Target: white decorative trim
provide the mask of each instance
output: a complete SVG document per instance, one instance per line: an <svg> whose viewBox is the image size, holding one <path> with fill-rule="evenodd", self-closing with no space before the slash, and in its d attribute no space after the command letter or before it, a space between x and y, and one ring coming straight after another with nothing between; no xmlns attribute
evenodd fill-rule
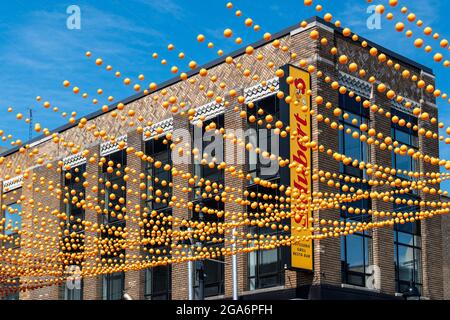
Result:
<svg viewBox="0 0 450 320"><path fill-rule="evenodd" d="M173 118L169 118L169 119L164 120L149 127L144 128L143 133L143 141L147 141L166 134L173 131ZM162 130L164 131L160 134L156 133L158 128L164 129ZM149 131L150 135L147 134Z"/></svg>
<svg viewBox="0 0 450 320"><path fill-rule="evenodd" d="M371 96L372 89L372 85L368 82L348 74L341 71L339 71L339 84L344 86L349 90L353 91L354 92L358 95L363 97L370 98Z"/></svg>
<svg viewBox="0 0 450 320"><path fill-rule="evenodd" d="M5 193L19 188L22 187L23 183L23 175L19 175L19 176L12 178L8 180L3 181L3 193Z"/></svg>
<svg viewBox="0 0 450 320"><path fill-rule="evenodd" d="M425 71L421 70L421 77L425 76L424 75L432 79L435 79L435 75L429 73Z"/></svg>
<svg viewBox="0 0 450 320"><path fill-rule="evenodd" d="M305 28L301 27L292 31L291 31L290 35L292 36L317 26L318 27L322 28L332 33L334 33L334 29L322 23L317 21L312 21L314 22L309 23Z"/></svg>
<svg viewBox="0 0 450 320"><path fill-rule="evenodd" d="M413 115L413 109L418 107L419 108L421 107L419 103L410 99L406 98L403 98L403 101L400 103L394 100L392 102L392 108L396 109L402 112L406 113L410 115ZM410 108L408 108L404 105L408 102L412 103Z"/></svg>
<svg viewBox="0 0 450 320"><path fill-rule="evenodd" d="M280 87L280 81L278 77L274 78L266 81L266 87L261 84L253 86L244 90L245 103L254 102L275 94L279 91ZM274 90L270 90L273 86Z"/></svg>
<svg viewBox="0 0 450 320"><path fill-rule="evenodd" d="M114 153L120 150L119 147L119 143L123 141L125 142L125 146L126 146L127 140L127 135L124 135L117 138L116 137L115 143L111 142L111 141L103 143L100 146L100 156L106 156L110 154Z"/></svg>
<svg viewBox="0 0 450 320"><path fill-rule="evenodd" d="M320 62L322 62L329 65L333 67L335 66L335 62L332 61L328 59L321 57L320 55L316 54L317 56L316 60Z"/></svg>
<svg viewBox="0 0 450 320"><path fill-rule="evenodd" d="M317 26L318 26L332 33L334 33L334 29L320 22L317 22Z"/></svg>
<svg viewBox="0 0 450 320"><path fill-rule="evenodd" d="M203 121L205 121L213 118L224 113L225 112L225 108L224 103L220 103L212 102L205 105L199 107L195 109L195 114L193 119L191 122L194 126L202 117Z"/></svg>
<svg viewBox="0 0 450 320"><path fill-rule="evenodd" d="M81 165L85 164L87 161L85 157L83 157L81 153L77 153L79 154L72 155L63 159L63 170L65 171L67 166L71 167L69 168L74 168Z"/></svg>
<svg viewBox="0 0 450 320"><path fill-rule="evenodd" d="M315 54L311 56L312 57L306 59L307 63L309 64L313 64L318 62L322 62L329 65L333 67L335 67L335 63L332 61L328 59L321 57L319 54L315 53Z"/></svg>
<svg viewBox="0 0 450 320"><path fill-rule="evenodd" d="M29 145L30 148L35 147L43 143L52 139L52 138L51 134L50 136L44 137L44 138L34 142Z"/></svg>

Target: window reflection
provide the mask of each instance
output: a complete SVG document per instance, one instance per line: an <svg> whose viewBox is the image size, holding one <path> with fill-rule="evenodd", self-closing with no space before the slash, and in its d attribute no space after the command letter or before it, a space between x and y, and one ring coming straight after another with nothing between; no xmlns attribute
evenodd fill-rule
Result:
<svg viewBox="0 0 450 320"><path fill-rule="evenodd" d="M395 238L394 249L394 260L396 276L396 283L397 291L401 293L407 292L411 285L415 286L420 292L422 289L422 266L421 243L421 238L420 221L416 221L402 224L399 223L395 224L394 233ZM410 206L405 204L395 204L394 207L395 212L419 212L419 207L415 205ZM410 195L403 197L407 199L417 200L418 199Z"/></svg>

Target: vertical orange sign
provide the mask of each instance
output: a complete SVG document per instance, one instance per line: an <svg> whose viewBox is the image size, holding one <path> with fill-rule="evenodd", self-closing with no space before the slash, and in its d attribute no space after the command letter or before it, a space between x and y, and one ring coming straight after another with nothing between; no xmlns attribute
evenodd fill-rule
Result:
<svg viewBox="0 0 450 320"><path fill-rule="evenodd" d="M289 117L291 132L297 132L296 138L290 140L290 164L297 164L290 169L290 183L291 189L296 191L300 194L307 194L309 199L312 188L311 170L307 171L299 169L299 165L311 168L311 149L305 147L302 138L308 135L311 139L311 117L309 112L311 108L311 100L309 95L306 95L306 91L311 89L310 77L309 73L293 66L289 66L289 75L295 80L289 87L289 94L292 99L289 106ZM312 240L306 240L298 241L301 237L311 235L310 230L297 230L297 228L309 228L312 217L311 204L309 200L298 200L290 205L298 204L303 208L291 208L294 214L291 221L291 233L295 241L291 246L291 267L309 270L313 270L313 255Z"/></svg>

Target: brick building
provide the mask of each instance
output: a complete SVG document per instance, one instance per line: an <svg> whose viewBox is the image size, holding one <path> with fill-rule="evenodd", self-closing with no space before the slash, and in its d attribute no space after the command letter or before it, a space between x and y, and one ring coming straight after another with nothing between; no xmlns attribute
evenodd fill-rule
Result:
<svg viewBox="0 0 450 320"><path fill-rule="evenodd" d="M226 96L232 107L213 101L198 90L198 85L204 85L204 92L217 90L217 84L199 75L199 68L190 73L189 77L196 80L196 85L176 78L161 84L158 90L147 95L138 94L123 101L124 109L112 105L107 113L99 112L86 116L87 126L81 129L76 122L51 131L66 140L80 144L80 150L89 150L89 156L71 155L70 149L53 142L51 136L41 136L28 143L40 152L34 156L22 153L16 148L3 152L1 203L5 220L15 222L13 213L22 211L22 230L15 237L39 236L55 246L37 249L23 240L14 244L29 259L34 256L55 257L60 249L58 230L46 230L39 225L53 210L71 212L70 226L80 234L86 244L94 245L97 234L81 224L79 218L117 230L128 227L139 238L140 227L136 219L124 220L109 212L104 216L98 214L94 207L81 208L63 203L47 186L60 184L83 193L85 198L116 206L107 199L111 186L100 185L97 191L83 186L84 179L93 176L116 182L121 198L125 199L127 212L133 213L137 205L149 207L163 217L172 216L181 219L215 222L223 222L230 217L211 217L202 213L203 207L232 212L251 212L251 208L233 201L224 202L197 197L195 191L187 193L180 188L165 189L171 196L193 202L193 210L150 200L144 201L135 193L126 190L139 190L139 180L131 179L121 188L123 180L88 159L94 154L125 166L183 187L189 185L181 175L174 176L142 161L133 154L140 151L164 163L171 163L171 151L156 136L181 129L193 131L197 120L202 119L204 126L214 122L220 129L258 129L258 121L252 124L239 116L249 102L257 106L246 111L257 119L264 117L256 109L275 115L282 112L281 100L275 96L282 83L274 74L275 69L288 65L298 65L302 59L362 98L407 121L434 132L438 131L437 125L419 119L410 112L417 107L437 118L437 108L434 96L402 77L400 73L369 54L370 48L376 48L396 64L434 86L434 75L430 69L369 41L367 47L360 46L363 39L354 40L344 36L341 29L316 17L308 20L307 27L294 26L271 36L290 48L285 52L264 41L253 44L256 54L260 53L266 58L260 64L243 49L231 54L235 61L259 76L259 82L243 76L241 70L220 60L212 62L203 67L245 98L245 104L239 103L235 97ZM290 269L286 259L286 247L238 254L238 292L241 299L295 299L362 298L397 299L411 286L415 286L424 298L444 299L443 234L442 217L438 215L430 219L357 233L346 237L314 240L313 271ZM88 277L82 280L80 289L67 288L67 284L58 284L7 296L22 299L120 299L125 291L134 299L188 299L188 264L176 263L168 266ZM311 74L312 97L320 96L376 130L430 156L439 157L438 140L427 139L413 130L393 124L387 117L371 112L356 100L331 88L324 78ZM362 161L409 171L439 172L439 167L353 140L340 129L339 134L327 124L312 118L312 139L329 148ZM205 297L209 299L228 298L232 296L232 271L231 256L217 257L192 263L193 298ZM244 197L244 191L270 194L274 200L278 194L249 180L208 168L194 161L190 164L177 165L177 170L230 186L234 198ZM366 177L362 170L330 160L327 154L315 151L312 155L313 168L360 178ZM176 97L196 110L193 121L179 114L175 115L163 108L155 96ZM363 222L382 218L365 215L351 216L338 209L314 210L314 218ZM418 207L397 205L376 199L366 199L354 204L363 208L384 211L417 211ZM280 173L266 175L262 173L263 164L249 165L250 152L245 152L246 162L236 165L236 171L243 175L260 176L279 184ZM366 77L359 78L336 60L339 55L345 55L378 80L374 85ZM132 109L146 120L155 123L140 133L123 117ZM330 109L320 106L312 99L312 109L348 128L360 128L342 117L338 119ZM380 81L406 98L402 103L391 100L374 89ZM115 143L94 135L85 128L95 124L97 130L106 129L109 137L116 136ZM438 200L440 196L414 192L402 196L409 199ZM336 192L335 188L314 180L313 191ZM142 247L128 246L124 253L132 261L134 255L142 254ZM328 39L327 46L309 37L312 29ZM242 227L237 231L266 234L268 228ZM387 190L386 186L369 186L361 183L355 187L381 192ZM101 254L96 251L85 258L86 265L94 265ZM61 160L71 173L70 178L55 169ZM43 153L54 168L48 170L47 163L37 164L36 159ZM19 231L5 227L3 232L11 236ZM126 153L122 146L135 148L133 153ZM338 50L338 56L329 51L334 45ZM267 61L274 62L274 68L267 68ZM10 277L17 279L19 275L12 271ZM111 117L112 111L118 112L118 117ZM4 288L15 286L4 282ZM232 151L227 144L225 154ZM197 141L182 141L195 145ZM22 172L14 171L18 165ZM34 199L33 205L27 199Z"/></svg>
<svg viewBox="0 0 450 320"><path fill-rule="evenodd" d="M450 300L450 217L447 215L442 217L442 233L443 241L442 239L443 255L443 275L444 283L443 290L444 300ZM450 198L446 196L442 196L441 199L446 202L450 202Z"/></svg>

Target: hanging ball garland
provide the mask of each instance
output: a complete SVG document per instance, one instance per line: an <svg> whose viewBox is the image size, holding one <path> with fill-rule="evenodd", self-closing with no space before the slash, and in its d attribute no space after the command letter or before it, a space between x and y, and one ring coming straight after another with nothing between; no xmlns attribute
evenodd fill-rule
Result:
<svg viewBox="0 0 450 320"><path fill-rule="evenodd" d="M269 119L268 119L266 120L271 120ZM392 94L392 93L391 92L391 94Z"/></svg>

